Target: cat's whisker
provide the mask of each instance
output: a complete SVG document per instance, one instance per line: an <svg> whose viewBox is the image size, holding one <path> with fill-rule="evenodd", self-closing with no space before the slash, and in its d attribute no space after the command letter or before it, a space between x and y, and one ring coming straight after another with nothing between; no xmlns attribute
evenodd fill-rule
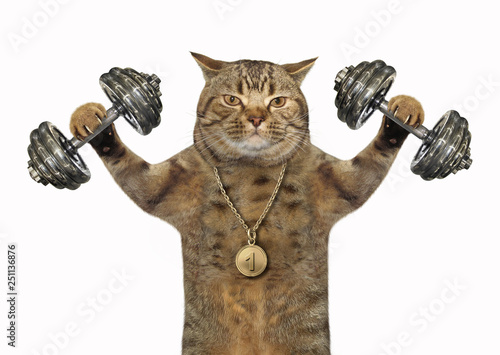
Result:
<svg viewBox="0 0 500 355"><path fill-rule="evenodd" d="M309 135L301 134L291 134L290 136L291 138L295 138L302 144L306 145L310 145L310 141L305 138Z"/></svg>
<svg viewBox="0 0 500 355"><path fill-rule="evenodd" d="M303 119L309 117L309 112L307 112L294 118L291 120L299 119Z"/></svg>
<svg viewBox="0 0 500 355"><path fill-rule="evenodd" d="M209 145L211 145L216 142L222 139L223 139L223 137L215 135L211 135L213 136L205 136L198 138L201 140L206 144Z"/></svg>
<svg viewBox="0 0 500 355"><path fill-rule="evenodd" d="M284 139L292 148L293 152L298 151L296 150L300 149L304 152L306 152L306 151L303 146L307 146L310 143L303 139L306 137L303 134L302 136L291 134L293 135L288 135L284 137Z"/></svg>
<svg viewBox="0 0 500 355"><path fill-rule="evenodd" d="M295 124L297 122L303 121L306 120L307 117L307 120L309 115L306 112L306 114L296 117L286 122L288 124L286 125Z"/></svg>
<svg viewBox="0 0 500 355"><path fill-rule="evenodd" d="M307 135L302 132L290 132L288 131L285 136L286 137L293 138L304 139L306 136Z"/></svg>
<svg viewBox="0 0 500 355"><path fill-rule="evenodd" d="M204 142L206 147L210 148L211 147L218 142L224 138L219 137L219 138L212 137L214 138L208 139L203 139L203 143Z"/></svg>
<svg viewBox="0 0 500 355"><path fill-rule="evenodd" d="M287 138L286 141L286 143L288 143L290 147L291 151L295 153L298 149L300 149L305 152L305 149L299 144L297 144L297 141L290 138Z"/></svg>
<svg viewBox="0 0 500 355"><path fill-rule="evenodd" d="M210 136L199 136L195 137L195 141L202 141L206 144L204 145L211 145L217 141L221 139L218 135L212 135Z"/></svg>
<svg viewBox="0 0 500 355"><path fill-rule="evenodd" d="M209 145L207 141L204 141L207 143L205 148L201 151L199 152L201 153L207 150L213 146L214 145L224 140L226 138L223 136L221 137L220 138L213 141L212 141ZM224 144L226 143L224 142L223 142Z"/></svg>

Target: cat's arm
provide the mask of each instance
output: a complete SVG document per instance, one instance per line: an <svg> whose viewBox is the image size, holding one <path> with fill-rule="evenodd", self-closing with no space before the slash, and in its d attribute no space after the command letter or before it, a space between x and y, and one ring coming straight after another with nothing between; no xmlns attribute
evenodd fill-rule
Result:
<svg viewBox="0 0 500 355"><path fill-rule="evenodd" d="M116 182L127 195L143 210L167 221L180 212L181 208L189 209L186 203L193 200L186 191L186 186L192 182L193 174L188 172L189 169L181 153L159 164L150 164L131 151L121 140L113 124L89 142L97 153ZM74 136L79 139L83 139L99 126L106 112L102 104L88 103L76 109L71 118L70 129Z"/></svg>
<svg viewBox="0 0 500 355"><path fill-rule="evenodd" d="M347 211L352 211L362 206L378 187L386 176L408 134L408 132L384 116L382 125L377 135L369 145L351 160L339 161L330 165L323 165L323 171L319 171L323 176L323 181L336 190L336 195L342 200ZM388 107L391 112L396 112L396 116L402 121L414 127L422 124L424 120L424 112L420 103L412 97L406 96L396 96L390 100Z"/></svg>

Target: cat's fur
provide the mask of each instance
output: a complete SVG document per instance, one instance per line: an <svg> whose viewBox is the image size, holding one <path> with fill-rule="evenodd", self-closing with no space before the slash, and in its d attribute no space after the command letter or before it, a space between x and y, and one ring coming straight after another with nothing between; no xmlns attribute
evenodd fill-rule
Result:
<svg viewBox="0 0 500 355"><path fill-rule="evenodd" d="M118 184L131 199L145 211L172 224L181 234L184 266L185 317L182 346L184 354L330 354L330 340L328 312L328 234L336 222L365 203L385 177L407 135L405 131L386 118L374 140L352 160L340 160L327 154L310 143L308 124L308 107L299 86L316 59L293 64L278 65L267 62L244 60L233 62L218 61L193 53L194 57L202 69L206 82L199 101L194 132L194 144L162 163L149 164L129 150L122 142L112 126L91 143ZM267 252L269 263L266 271L257 278L248 278L239 273L235 265L235 256L238 250L247 243L247 235L225 202L218 188L212 166L217 166L227 193L247 224L252 227L263 211L272 193L284 161L289 162L284 179L273 206L257 232L257 243ZM103 105L90 103L77 109L71 118L71 131L81 139L100 124L96 117L104 118L105 112ZM400 96L391 100L389 108L415 127L423 122L423 111L419 103L410 97ZM287 97L284 107L272 107L271 100L278 97ZM233 96L242 101L239 105L231 106L224 95Z"/></svg>

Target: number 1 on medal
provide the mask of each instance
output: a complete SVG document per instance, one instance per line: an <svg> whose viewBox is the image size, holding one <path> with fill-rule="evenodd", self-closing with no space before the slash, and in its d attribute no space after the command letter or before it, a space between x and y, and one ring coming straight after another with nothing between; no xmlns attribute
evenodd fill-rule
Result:
<svg viewBox="0 0 500 355"><path fill-rule="evenodd" d="M249 270L251 271L255 271L255 253L253 252L246 256L245 261L249 261Z"/></svg>

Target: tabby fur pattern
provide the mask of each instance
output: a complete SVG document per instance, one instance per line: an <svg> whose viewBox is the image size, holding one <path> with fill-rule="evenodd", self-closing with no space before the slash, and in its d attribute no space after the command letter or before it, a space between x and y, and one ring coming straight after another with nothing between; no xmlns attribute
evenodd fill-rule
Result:
<svg viewBox="0 0 500 355"><path fill-rule="evenodd" d="M144 211L173 225L181 234L184 269L185 315L182 345L182 354L273 354L330 354L330 339L328 309L328 249L329 233L335 223L364 204L384 179L408 133L386 118L374 140L352 160L339 160L311 144L308 123L308 106L299 86L316 59L291 64L279 65L263 61L244 60L229 62L214 60L200 54L191 53L202 70L206 83L199 100L194 131L194 144L162 163L150 164L132 152L120 139L113 125L104 131L91 143L118 185ZM288 164L281 188L272 207L257 232L257 242L268 254L268 268L263 274L255 278L248 278L239 273L235 265L235 254L247 243L247 235L219 192L212 166L217 166L225 189L248 226L252 227L260 216L273 192L284 161ZM73 134L81 140L98 126L105 113L103 105L90 103L78 108L72 116L70 126ZM389 109L413 126L422 124L424 117L421 105L411 97L399 96L390 100Z"/></svg>

